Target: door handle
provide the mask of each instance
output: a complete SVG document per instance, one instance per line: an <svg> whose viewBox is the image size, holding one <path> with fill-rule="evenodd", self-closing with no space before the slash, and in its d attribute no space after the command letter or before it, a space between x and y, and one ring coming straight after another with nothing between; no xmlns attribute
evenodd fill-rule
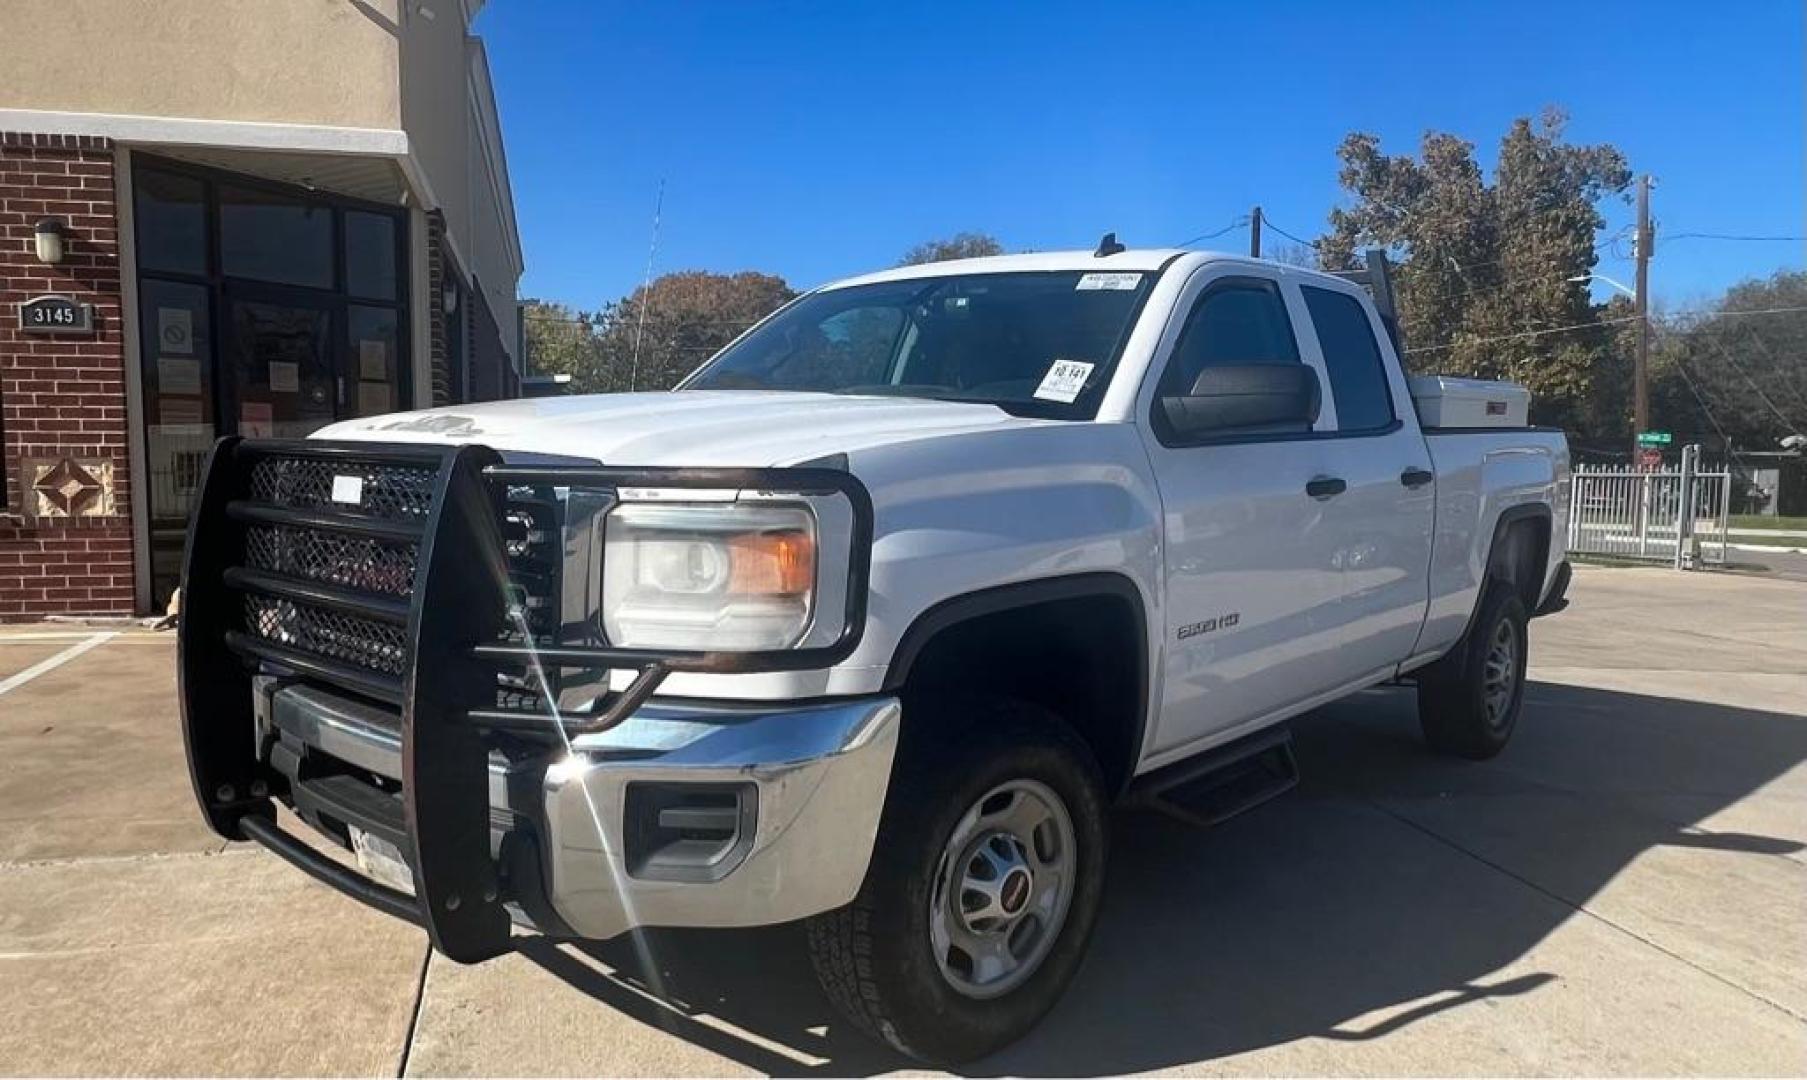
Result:
<svg viewBox="0 0 1807 1080"><path fill-rule="evenodd" d="M1434 480L1434 475L1431 471L1416 467L1409 467L1400 474L1400 483L1409 488L1417 488L1430 483Z"/></svg>
<svg viewBox="0 0 1807 1080"><path fill-rule="evenodd" d="M1317 499L1328 499L1344 492L1347 487L1346 481L1338 477L1318 476L1307 482L1305 490L1310 497Z"/></svg>

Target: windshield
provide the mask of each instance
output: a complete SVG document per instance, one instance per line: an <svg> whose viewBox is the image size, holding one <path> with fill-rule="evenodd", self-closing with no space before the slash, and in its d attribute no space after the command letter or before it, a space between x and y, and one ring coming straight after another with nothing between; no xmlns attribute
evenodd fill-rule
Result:
<svg viewBox="0 0 1807 1080"><path fill-rule="evenodd" d="M917 279L825 290L803 297L723 351L688 380L681 389L749 389L903 396L990 403L1017 414L1067 419L1091 419L1155 274L1066 271L980 274Z"/></svg>

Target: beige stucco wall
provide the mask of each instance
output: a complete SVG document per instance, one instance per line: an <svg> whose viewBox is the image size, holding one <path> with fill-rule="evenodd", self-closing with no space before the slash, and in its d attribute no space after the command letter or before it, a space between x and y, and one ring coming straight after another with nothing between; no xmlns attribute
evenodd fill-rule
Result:
<svg viewBox="0 0 1807 1080"><path fill-rule="evenodd" d="M214 121L239 121L402 132L418 205L442 210L462 274L480 281L513 352L513 306L520 262L500 133L485 122L494 109L483 46L468 35L466 16L483 4L468 0L0 0L0 110ZM148 134L141 125L124 138L141 145L199 139L190 127ZM281 152L285 145L263 132L257 145Z"/></svg>
<svg viewBox="0 0 1807 1080"><path fill-rule="evenodd" d="M518 356L513 309L520 269L509 202L511 198L500 141L486 139L482 119L485 110L492 109L486 59L479 42L467 36L456 14L456 0L441 0L455 16L424 19L410 12L402 23L401 96L402 126L445 220L463 274L476 279L486 293L511 355Z"/></svg>
<svg viewBox="0 0 1807 1080"><path fill-rule="evenodd" d="M0 39L0 108L290 123L392 130L401 127L397 16L399 0L5 0ZM458 27L457 0L450 0L444 23Z"/></svg>

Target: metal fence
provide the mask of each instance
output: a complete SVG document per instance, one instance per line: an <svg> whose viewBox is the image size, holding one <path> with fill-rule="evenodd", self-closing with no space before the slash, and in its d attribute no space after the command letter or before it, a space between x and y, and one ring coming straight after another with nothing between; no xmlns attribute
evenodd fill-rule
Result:
<svg viewBox="0 0 1807 1080"><path fill-rule="evenodd" d="M1727 470L1707 471L1700 468L1698 446L1684 447L1678 467L1649 470L1575 465L1567 542L1571 552L1666 562L1680 569L1703 564L1723 564L1726 560L1731 477Z"/></svg>

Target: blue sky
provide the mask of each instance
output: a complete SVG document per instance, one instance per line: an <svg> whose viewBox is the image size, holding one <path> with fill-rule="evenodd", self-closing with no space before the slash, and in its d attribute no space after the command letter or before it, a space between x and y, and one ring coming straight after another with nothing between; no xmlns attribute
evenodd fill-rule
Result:
<svg viewBox="0 0 1807 1080"><path fill-rule="evenodd" d="M1389 152L1413 151L1425 129L1448 130L1476 142L1485 164L1511 119L1556 103L1569 111L1571 140L1612 142L1658 180L1652 206L1660 227L1652 293L1671 307L1693 306L1741 278L1804 265L1802 242L1662 241L1683 232L1801 236L1804 226L1803 5L1796 0L1727 3L1297 4L934 2L851 4L589 3L578 0L504 0L487 6L476 27L489 48L527 264L521 294L592 307L635 288L645 269L652 210L661 177L667 183L656 270L770 270L800 287L891 264L912 243L964 229L992 232L1011 250L1090 247L1107 228L1135 246L1162 246L1222 227L1258 203L1280 229L1315 238L1339 197L1333 148L1350 129L1376 132ZM1608 257L1599 271L1629 282L1630 263ZM1240 228L1205 246L1247 247ZM1609 208L1615 226L1630 219L1629 205Z"/></svg>

